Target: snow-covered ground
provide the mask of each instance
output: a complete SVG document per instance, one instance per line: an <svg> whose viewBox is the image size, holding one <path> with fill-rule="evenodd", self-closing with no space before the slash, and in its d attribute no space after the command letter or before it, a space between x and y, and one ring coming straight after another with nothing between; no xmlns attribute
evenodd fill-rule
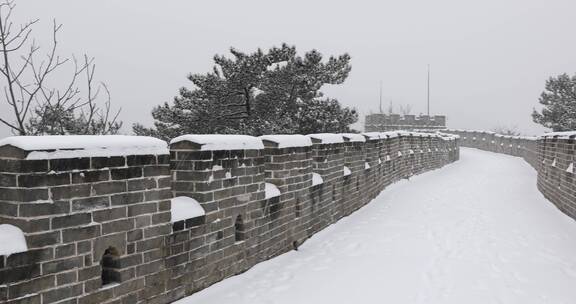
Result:
<svg viewBox="0 0 576 304"><path fill-rule="evenodd" d="M447 167L394 184L367 206L311 238L300 249L260 264L243 274L226 280L176 303L227 304L363 303L450 303L459 304L480 303L526 304L533 303L576 303L576 222L561 213L537 191L535 172L522 159L471 149L462 148L460 161Z"/></svg>

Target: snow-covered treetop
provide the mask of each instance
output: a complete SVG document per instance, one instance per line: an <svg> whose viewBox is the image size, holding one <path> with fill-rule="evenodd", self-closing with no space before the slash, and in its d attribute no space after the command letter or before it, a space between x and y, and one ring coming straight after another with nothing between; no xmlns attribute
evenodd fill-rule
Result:
<svg viewBox="0 0 576 304"><path fill-rule="evenodd" d="M324 133L320 133L318 134L312 134L306 135L314 142L325 144L330 144L341 143L345 142L341 134Z"/></svg>
<svg viewBox="0 0 576 304"><path fill-rule="evenodd" d="M170 145L185 141L193 143L199 146L199 150L205 151L224 150L254 150L263 149L264 147L262 140L256 137L244 135L222 135L216 134L196 135L190 134L192 135L185 135L177 137L170 141Z"/></svg>
<svg viewBox="0 0 576 304"><path fill-rule="evenodd" d="M352 142L365 142L366 140L366 139L362 134L350 133L345 133L341 134L344 138L345 141Z"/></svg>
<svg viewBox="0 0 576 304"><path fill-rule="evenodd" d="M264 143L268 142L273 143L274 146L278 148L304 147L312 146L312 142L309 137L302 135L265 135L259 137Z"/></svg>
<svg viewBox="0 0 576 304"><path fill-rule="evenodd" d="M142 136L106 135L70 135L60 136L56 135L54 136L18 136L10 137L0 140L0 150L3 148L15 148L21 150L26 159L54 159L69 158L92 157L99 157L152 154L153 155L160 155L169 154L166 142L155 138Z"/></svg>

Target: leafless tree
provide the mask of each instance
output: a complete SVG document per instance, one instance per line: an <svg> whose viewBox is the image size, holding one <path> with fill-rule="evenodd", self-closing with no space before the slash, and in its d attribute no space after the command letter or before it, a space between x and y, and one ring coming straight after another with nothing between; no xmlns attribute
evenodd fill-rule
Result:
<svg viewBox="0 0 576 304"><path fill-rule="evenodd" d="M515 125L508 126L504 125L499 125L491 129L492 132L503 135L514 136L520 136L521 134L521 132L519 132L518 127Z"/></svg>
<svg viewBox="0 0 576 304"><path fill-rule="evenodd" d="M41 49L31 37L34 25L38 23L38 18L20 25L15 25L11 19L16 5L13 0L4 0L0 5L0 75L3 79L4 101L10 106L12 117L0 116L0 122L10 128L17 135L64 134L108 134L117 132L122 124L117 120L119 112L111 113L110 94L104 83L95 84L94 79L95 66L94 59L85 55L81 61L72 56L72 58L62 58L57 54L58 34L63 25L53 22L51 47L44 55L40 54ZM58 89L48 84L50 78L66 64L73 64L74 68L67 82ZM97 104L98 95L103 89L107 97L102 107ZM79 81L83 81L86 96L82 96Z"/></svg>
<svg viewBox="0 0 576 304"><path fill-rule="evenodd" d="M388 111L388 115L390 115L394 114L394 112L393 103L391 99L387 110Z"/></svg>
<svg viewBox="0 0 576 304"><path fill-rule="evenodd" d="M400 111L402 115L409 115L411 113L412 107L410 104L405 104L407 105L401 105L400 107Z"/></svg>

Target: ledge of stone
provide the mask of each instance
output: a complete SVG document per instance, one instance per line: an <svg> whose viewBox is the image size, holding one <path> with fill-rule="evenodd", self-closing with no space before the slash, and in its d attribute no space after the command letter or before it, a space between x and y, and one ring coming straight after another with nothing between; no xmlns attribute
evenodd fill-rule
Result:
<svg viewBox="0 0 576 304"><path fill-rule="evenodd" d="M265 148L261 139L256 137L245 135L206 135L200 134L198 135L185 135L174 138L170 143L170 148L173 149L209 151L224 150L259 150Z"/></svg>
<svg viewBox="0 0 576 304"><path fill-rule="evenodd" d="M267 148L283 148L304 147L308 147L312 145L312 141L309 137L302 135L265 135L259 137L263 142L264 146Z"/></svg>
<svg viewBox="0 0 576 304"><path fill-rule="evenodd" d="M63 136L18 136L10 137L0 140L0 157L4 158L21 159L58 159L92 157L102 157L136 155L162 155L169 154L168 148L166 142L152 137L115 135L65 135Z"/></svg>

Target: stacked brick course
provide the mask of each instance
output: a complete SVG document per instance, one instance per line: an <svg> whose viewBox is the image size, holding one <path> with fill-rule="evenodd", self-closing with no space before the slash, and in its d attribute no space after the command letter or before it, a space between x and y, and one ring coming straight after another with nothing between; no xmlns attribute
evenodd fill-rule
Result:
<svg viewBox="0 0 576 304"><path fill-rule="evenodd" d="M27 159L29 151L0 145L0 224L11 224L23 230L29 251L0 257L0 303L169 303L231 276L241 273L258 263L294 249L317 232L363 206L392 182L445 165L458 159L458 139L421 134L388 133L367 135L331 135L332 141L322 134L308 136L309 144L282 146L273 140L259 140L262 146L256 148L231 145L227 148L207 149L205 143L192 137L171 143L169 153L52 159ZM204 208L205 215L177 221L171 221L171 197L188 196ZM267 182L279 189L281 195L267 196ZM313 184L313 174L321 175L322 182Z"/></svg>
<svg viewBox="0 0 576 304"><path fill-rule="evenodd" d="M365 117L365 132L382 132L398 130L409 130L413 131L420 130L438 130L446 128L446 116L440 115L431 116L425 115L421 115L417 116L413 115L383 114L377 113L379 114L370 114Z"/></svg>
<svg viewBox="0 0 576 304"><path fill-rule="evenodd" d="M135 300L145 298L140 290L148 281L147 275L159 271L163 263L163 235L170 233L170 202L171 194L168 155L122 155L107 157L95 157L40 159L30 160L25 157L32 151L26 151L10 146L0 147L0 224L12 224L24 232L29 251L0 257L0 302L15 303L53 303L69 299L66 303L95 303L110 300ZM119 282L123 284L108 284L106 290L102 288L102 266L109 267L107 274L110 283ZM110 254L110 265L101 265L107 249Z"/></svg>
<svg viewBox="0 0 576 304"><path fill-rule="evenodd" d="M265 176L266 182L275 185L280 191L282 195L264 200L270 217L260 219L263 226L260 243L269 243L269 245L263 245L261 250L268 253L262 255L264 259L270 258L293 248L309 237L307 229L311 223L311 218L309 190L312 185L312 148L310 140L301 135L293 135L287 140L295 138L308 143L302 146L295 146L279 147L279 142L271 140L263 140L265 147L264 151L265 159Z"/></svg>
<svg viewBox="0 0 576 304"><path fill-rule="evenodd" d="M476 148L487 151L521 157L533 167L538 170L538 140L534 137L525 137L500 135L493 132L483 131L451 130L445 130L442 132L458 135L460 138L460 146Z"/></svg>
<svg viewBox="0 0 576 304"><path fill-rule="evenodd" d="M345 175L343 173L341 193L343 202L342 207L343 215L348 215L363 206L366 202L366 195L361 190L360 185L364 183L365 176L366 152L366 141L370 136L365 137L361 140L355 140L353 135L344 135L344 165L350 172Z"/></svg>

